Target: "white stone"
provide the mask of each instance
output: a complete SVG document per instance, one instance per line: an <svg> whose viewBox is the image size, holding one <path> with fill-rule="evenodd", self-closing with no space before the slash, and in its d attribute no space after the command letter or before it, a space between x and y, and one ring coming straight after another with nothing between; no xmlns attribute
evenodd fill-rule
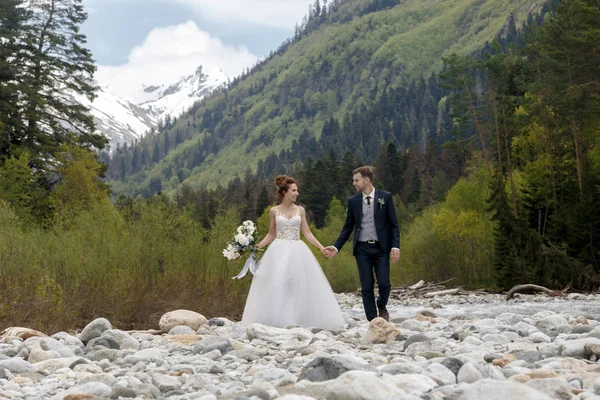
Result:
<svg viewBox="0 0 600 400"><path fill-rule="evenodd" d="M184 325L189 327L194 331L198 330L201 325L208 323L208 321L203 315L193 311L181 309L180 310L176 310L165 313L159 320L159 325L160 329L166 332L170 331L173 327L180 325Z"/></svg>

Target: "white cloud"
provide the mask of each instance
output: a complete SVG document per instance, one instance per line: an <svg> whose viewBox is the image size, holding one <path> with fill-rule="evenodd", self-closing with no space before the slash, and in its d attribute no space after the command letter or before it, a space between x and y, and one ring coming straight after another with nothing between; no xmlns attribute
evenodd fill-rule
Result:
<svg viewBox="0 0 600 400"><path fill-rule="evenodd" d="M307 14L309 4L314 4L315 0L174 0L191 8L200 18L225 23L245 22L246 23L274 27L291 30L295 23L300 23L303 16Z"/></svg>
<svg viewBox="0 0 600 400"><path fill-rule="evenodd" d="M221 70L231 79L238 75L257 61L258 57L250 53L247 48L243 46L237 47L225 45L219 39L212 36L207 32L200 30L193 20L178 25L153 29L142 44L134 48L129 55L127 64L119 66L99 66L96 76L97 81L102 85L107 84L111 86L111 92L137 102L143 100L140 91L143 85L149 86L172 83L182 76L190 74L201 64L208 73Z"/></svg>

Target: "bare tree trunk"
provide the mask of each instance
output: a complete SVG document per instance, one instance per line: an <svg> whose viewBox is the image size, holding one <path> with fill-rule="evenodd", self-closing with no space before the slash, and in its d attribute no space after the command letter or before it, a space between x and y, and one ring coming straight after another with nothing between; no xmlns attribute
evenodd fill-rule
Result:
<svg viewBox="0 0 600 400"><path fill-rule="evenodd" d="M549 135L547 125L544 119L542 126L544 131L544 136L547 154L552 158L552 149ZM553 166L551 163L550 172L550 176L552 185L553 193L553 199L555 206L558 202L556 186L556 178ZM539 62L539 56L536 59L536 66L538 78L538 82L541 86L542 82L542 77ZM544 117L546 117L546 109L544 106Z"/></svg>
<svg viewBox="0 0 600 400"><path fill-rule="evenodd" d="M502 155L500 144L500 138L498 117L497 94L495 89L492 84L491 93L491 100L493 108L496 136L496 143L500 173L503 174Z"/></svg>
<svg viewBox="0 0 600 400"><path fill-rule="evenodd" d="M469 109L475 123L481 146L483 155L486 162L487 167L490 177L494 176L493 175L491 164L485 142L484 134L483 129L477 117L477 113L475 109L471 93L469 89L467 84L466 79L463 78L463 86L468 97L469 103Z"/></svg>
<svg viewBox="0 0 600 400"><path fill-rule="evenodd" d="M583 193L582 167L582 157L581 153L582 149L580 148L582 144L580 134L580 130L573 116L571 120L572 124L572 129L573 139L575 147L576 163L578 179L579 187L581 196ZM571 58L567 57L568 70L569 78L569 87L572 88L573 84L571 71L570 64L570 59Z"/></svg>
<svg viewBox="0 0 600 400"><path fill-rule="evenodd" d="M504 105L502 105L503 119L504 135L503 133L504 139L505 148L507 159L507 165L508 171L511 187L511 192L513 207L513 212L515 217L518 217L518 213L516 195L516 190L514 180L512 167L511 162L510 150L508 142L508 138L511 132L507 129L506 120L506 115Z"/></svg>

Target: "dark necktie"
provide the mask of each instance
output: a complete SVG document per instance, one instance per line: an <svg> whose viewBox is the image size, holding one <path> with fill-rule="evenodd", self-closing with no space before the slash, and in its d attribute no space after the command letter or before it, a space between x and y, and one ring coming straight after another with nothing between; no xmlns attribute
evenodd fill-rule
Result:
<svg viewBox="0 0 600 400"><path fill-rule="evenodd" d="M366 198L367 202L367 206L368 204L370 207L371 201L371 196L367 196Z"/></svg>

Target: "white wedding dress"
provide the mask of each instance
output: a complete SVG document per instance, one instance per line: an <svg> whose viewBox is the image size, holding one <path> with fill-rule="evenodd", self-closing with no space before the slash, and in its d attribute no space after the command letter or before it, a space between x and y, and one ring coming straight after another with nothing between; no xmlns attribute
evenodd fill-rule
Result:
<svg viewBox="0 0 600 400"><path fill-rule="evenodd" d="M242 324L260 323L268 326L283 327L292 325L308 328L319 328L336 331L345 325L339 306L332 290L317 260L306 244L300 240L301 218L299 214L288 218L276 212L276 223L277 235L261 259L251 285L242 320Z"/></svg>

